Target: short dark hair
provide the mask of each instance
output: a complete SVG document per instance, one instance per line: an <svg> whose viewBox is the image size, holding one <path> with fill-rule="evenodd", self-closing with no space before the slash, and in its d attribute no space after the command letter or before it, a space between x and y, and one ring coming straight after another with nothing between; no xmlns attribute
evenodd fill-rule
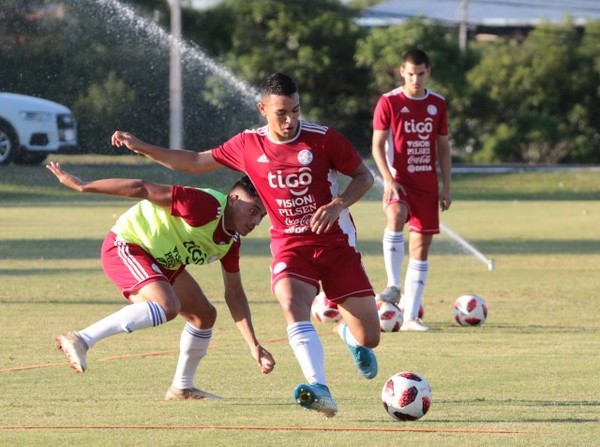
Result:
<svg viewBox="0 0 600 447"><path fill-rule="evenodd" d="M261 96L272 95L286 96L290 97L294 94L299 92L298 86L291 77L283 73L276 72L268 76L261 84Z"/></svg>
<svg viewBox="0 0 600 447"><path fill-rule="evenodd" d="M244 177L239 178L233 186L231 190L232 191L238 188L242 189L245 193L254 198L259 196L258 195L256 188L247 175L242 176Z"/></svg>
<svg viewBox="0 0 600 447"><path fill-rule="evenodd" d="M412 49L405 52L402 59L402 65L404 65L407 61L415 65L425 65L428 69L430 65L429 59L427 55L423 50L417 49Z"/></svg>

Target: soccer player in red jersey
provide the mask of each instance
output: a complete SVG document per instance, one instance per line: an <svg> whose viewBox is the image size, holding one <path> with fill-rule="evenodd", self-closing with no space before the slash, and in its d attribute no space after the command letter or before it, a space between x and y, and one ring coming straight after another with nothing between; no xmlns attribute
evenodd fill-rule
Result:
<svg viewBox="0 0 600 447"><path fill-rule="evenodd" d="M190 173L201 173L224 167L245 172L255 185L271 220L271 250L273 257L271 268L271 287L285 315L289 342L308 383L298 385L294 390L294 398L301 407L321 412L328 418L337 414L337 405L328 388L325 372L323 347L310 319L310 307L321 285L328 298L337 303L344 319L338 331L346 344L361 374L369 380L377 375L377 361L372 349L378 345L380 337L379 321L372 287L362 265L360 253L355 249L356 233L348 208L365 194L373 184L373 176L350 141L332 128L301 120L299 91L294 81L283 73L273 73L261 83L261 100L257 107L267 122L266 126L239 133L218 147L205 152L165 149L141 141L127 132L116 131L111 139L115 146L124 146L170 168ZM343 192L338 191L336 177L339 172L352 178Z"/></svg>
<svg viewBox="0 0 600 447"><path fill-rule="evenodd" d="M404 54L400 71L404 85L382 95L374 109L373 122L372 153L384 183L383 204L387 220L383 238L384 261L387 277L387 287L376 297L385 301L399 303L404 309L404 318L401 331L425 331L430 330L418 318L428 271L428 253L434 234L439 233L439 209L446 211L451 205L450 183L451 177L451 150L448 138L447 104L444 97L425 87L431 72L428 56L422 50L414 49ZM404 295L400 301L400 278L404 252L403 228L406 222L409 227L409 258L404 285ZM440 194L436 169L436 160L439 165L442 181L442 189Z"/></svg>

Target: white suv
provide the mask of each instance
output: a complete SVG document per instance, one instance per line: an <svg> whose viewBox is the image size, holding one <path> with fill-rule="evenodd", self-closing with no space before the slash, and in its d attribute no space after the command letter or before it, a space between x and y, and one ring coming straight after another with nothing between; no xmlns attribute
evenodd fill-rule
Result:
<svg viewBox="0 0 600 447"><path fill-rule="evenodd" d="M35 97L11 93L0 92L0 164L7 164L11 162L18 164L39 164L43 162L49 153L66 152L73 152L77 147L77 135L76 122L70 109L60 104L47 100Z"/></svg>

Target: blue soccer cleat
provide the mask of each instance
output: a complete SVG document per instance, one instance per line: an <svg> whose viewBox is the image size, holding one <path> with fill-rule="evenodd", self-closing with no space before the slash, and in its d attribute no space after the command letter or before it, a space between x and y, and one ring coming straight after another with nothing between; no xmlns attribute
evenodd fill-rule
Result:
<svg viewBox="0 0 600 447"><path fill-rule="evenodd" d="M333 417L337 414L337 405L335 401L331 396L330 392L327 386L320 384L306 385L308 384L301 384L296 386L293 393L294 398L297 404L306 409L321 412L328 418Z"/></svg>
<svg viewBox="0 0 600 447"><path fill-rule="evenodd" d="M348 348L361 375L367 379L373 379L377 374L378 370L377 359L372 349L362 346L353 346L348 343L346 339L346 333L348 329L347 324L343 323L338 326L338 333Z"/></svg>

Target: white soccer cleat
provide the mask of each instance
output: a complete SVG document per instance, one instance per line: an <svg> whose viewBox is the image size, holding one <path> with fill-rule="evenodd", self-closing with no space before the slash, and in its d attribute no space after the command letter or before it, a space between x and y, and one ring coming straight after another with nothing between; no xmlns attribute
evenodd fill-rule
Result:
<svg viewBox="0 0 600 447"><path fill-rule="evenodd" d="M86 355L89 348L81 336L76 332L69 332L60 335L55 338L58 347L66 356L69 361L71 368L78 373L82 373L87 369Z"/></svg>
<svg viewBox="0 0 600 447"><path fill-rule="evenodd" d="M383 289L383 291L376 295L376 299L386 302L397 304L399 303L401 294L401 290L395 286L390 286Z"/></svg>
<svg viewBox="0 0 600 447"><path fill-rule="evenodd" d="M179 388L170 387L165 396L164 400L201 400L206 399L223 400L223 397L195 388L177 389Z"/></svg>
<svg viewBox="0 0 600 447"><path fill-rule="evenodd" d="M415 331L420 332L431 331L430 327L423 325L420 319L415 319L417 320L407 320L403 321L400 331Z"/></svg>

